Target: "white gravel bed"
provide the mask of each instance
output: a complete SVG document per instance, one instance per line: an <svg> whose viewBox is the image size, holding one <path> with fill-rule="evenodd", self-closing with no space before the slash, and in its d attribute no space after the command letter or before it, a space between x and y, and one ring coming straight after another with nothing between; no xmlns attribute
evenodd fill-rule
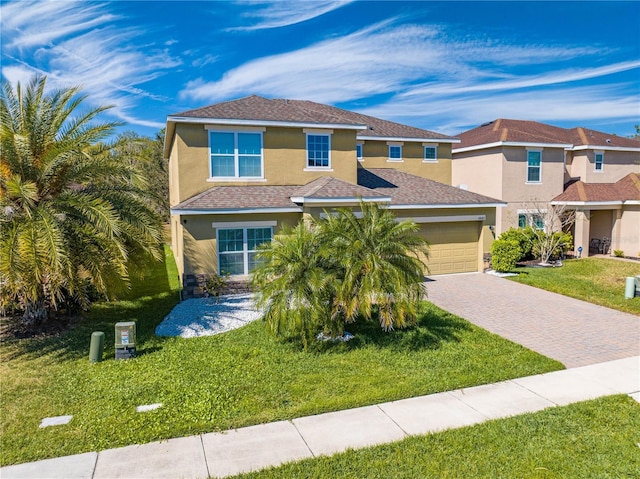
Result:
<svg viewBox="0 0 640 479"><path fill-rule="evenodd" d="M252 294L238 294L234 295L221 296L218 300L214 298L195 298L186 300L178 304L164 319L156 328L155 333L159 336L179 336L185 338L214 335L238 328L258 319L263 315L255 307Z"/></svg>

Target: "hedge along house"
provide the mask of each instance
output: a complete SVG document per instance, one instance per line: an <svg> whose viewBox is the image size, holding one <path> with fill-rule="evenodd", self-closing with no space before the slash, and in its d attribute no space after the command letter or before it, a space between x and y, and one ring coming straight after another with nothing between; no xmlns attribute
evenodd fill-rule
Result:
<svg viewBox="0 0 640 479"><path fill-rule="evenodd" d="M335 207L358 207L359 200L378 202L393 210L400 219L410 218L420 224L421 232L432 245L428 265L432 274L479 271L483 269L483 254L493 238L490 229L495 223L496 207L504 205L497 200L451 186L451 146L459 140L448 136L308 101L273 99L251 96L169 116L167 122L164 154L169 160L172 248L187 296L200 294L197 282L211 273L227 272L240 278L246 277L256 265L255 252L260 243L271 240L284 225L295 225L307 215L318 216Z"/></svg>

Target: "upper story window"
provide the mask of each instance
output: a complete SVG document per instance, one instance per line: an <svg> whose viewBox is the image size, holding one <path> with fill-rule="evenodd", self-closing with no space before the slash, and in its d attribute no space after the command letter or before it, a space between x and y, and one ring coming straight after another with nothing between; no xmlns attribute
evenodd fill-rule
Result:
<svg viewBox="0 0 640 479"><path fill-rule="evenodd" d="M388 161L402 161L402 145L395 145L391 144L390 146L389 144L389 152Z"/></svg>
<svg viewBox="0 0 640 479"><path fill-rule="evenodd" d="M425 146L424 149L424 161L427 162L436 162L437 160L437 147L435 146Z"/></svg>
<svg viewBox="0 0 640 479"><path fill-rule="evenodd" d="M356 148L356 156L358 161L362 161L363 159L363 144L361 143L357 143Z"/></svg>
<svg viewBox="0 0 640 479"><path fill-rule="evenodd" d="M527 150L527 183L541 183L541 163L542 151L538 150Z"/></svg>
<svg viewBox="0 0 640 479"><path fill-rule="evenodd" d="M252 132L209 131L210 153L210 178L263 178L262 133Z"/></svg>
<svg viewBox="0 0 640 479"><path fill-rule="evenodd" d="M599 172L603 171L604 161L604 153L600 152L602 153L595 153L594 166L594 171Z"/></svg>
<svg viewBox="0 0 640 479"><path fill-rule="evenodd" d="M307 134L307 168L330 168L330 135L326 134Z"/></svg>

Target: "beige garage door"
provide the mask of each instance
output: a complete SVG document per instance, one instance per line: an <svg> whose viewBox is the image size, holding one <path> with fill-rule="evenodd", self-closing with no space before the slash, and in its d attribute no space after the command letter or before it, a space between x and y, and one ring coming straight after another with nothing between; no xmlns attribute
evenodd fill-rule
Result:
<svg viewBox="0 0 640 479"><path fill-rule="evenodd" d="M421 229L423 234L430 243L430 257L427 264L431 275L468 272L478 272L478 245L481 227L481 222L472 222L448 223L433 223L423 224Z"/></svg>

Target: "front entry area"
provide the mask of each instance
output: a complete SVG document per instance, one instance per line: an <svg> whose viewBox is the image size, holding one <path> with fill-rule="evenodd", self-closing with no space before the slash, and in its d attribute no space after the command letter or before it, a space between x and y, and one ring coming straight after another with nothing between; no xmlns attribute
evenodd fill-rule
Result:
<svg viewBox="0 0 640 479"><path fill-rule="evenodd" d="M422 232L430 244L430 256L428 261L429 275L470 272L477 272L479 267L479 245L482 223L477 221L453 223L428 223L421 226Z"/></svg>

